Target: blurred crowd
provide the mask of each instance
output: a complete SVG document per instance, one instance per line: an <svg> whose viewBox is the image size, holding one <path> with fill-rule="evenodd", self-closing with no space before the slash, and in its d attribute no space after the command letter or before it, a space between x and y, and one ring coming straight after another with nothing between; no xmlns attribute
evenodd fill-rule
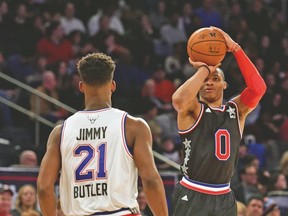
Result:
<svg viewBox="0 0 288 216"><path fill-rule="evenodd" d="M84 0L80 1L54 0L0 0L0 72L26 84L33 88L78 110L83 109L83 96L78 89L79 76L76 69L77 61L84 55L94 52L101 52L111 55L116 63L115 80L118 88L113 94L112 102L114 107L126 110L131 114L143 117L148 123L152 131L154 150L177 163L182 160L181 147L176 124L176 115L171 103L171 97L178 86L195 72L189 64L186 49L186 43L191 33L202 27L215 26L222 28L243 48L264 78L267 85L267 91L257 108L248 116L239 153L239 161L232 185L239 194L235 193L238 200L247 205L252 195L259 194L265 197L269 192L279 190L270 185L280 176L286 181L286 188L280 189L287 192L288 166L288 11L287 1L267 0L148 0ZM48 135L52 129L41 124L39 129L40 137L39 143L35 143L35 120L20 113L0 102L0 166L9 166L17 164L23 150L33 150L37 155L39 164L43 155ZM0 78L0 96L15 103L32 112L37 112L44 118L54 123L60 122L67 118L71 113L35 96L24 90ZM228 100L245 88L245 84L236 62L231 54L227 54L221 66L229 86L224 93L224 100ZM156 160L158 169L165 171L174 169L169 164ZM4 140L9 140L10 145L5 144Z"/></svg>

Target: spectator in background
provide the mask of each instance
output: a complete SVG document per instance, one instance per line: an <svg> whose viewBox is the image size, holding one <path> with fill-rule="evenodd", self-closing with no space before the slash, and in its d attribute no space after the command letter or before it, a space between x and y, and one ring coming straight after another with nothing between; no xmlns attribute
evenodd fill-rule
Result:
<svg viewBox="0 0 288 216"><path fill-rule="evenodd" d="M7 16L9 13L9 6L7 1L5 0L1 0L0 3L0 32L1 32L0 36L0 40L1 48L3 49L5 48L7 44L7 40L9 40L7 29L7 24L6 19L7 21Z"/></svg>
<svg viewBox="0 0 288 216"><path fill-rule="evenodd" d="M60 21L63 28L64 32L66 36L70 34L72 32L76 30L81 32L85 34L86 30L82 20L79 19L75 17L75 12L76 14L74 3L70 2L68 2L65 4L64 11L64 16L61 17Z"/></svg>
<svg viewBox="0 0 288 216"><path fill-rule="evenodd" d="M124 27L120 18L117 14L116 12L118 5L117 6L117 1L112 0L108 0L103 3L103 7L94 15L90 18L87 25L88 27L89 34L90 36L94 36L100 29L100 24L99 19L104 15L109 17L109 29L110 29L116 32L120 35L122 35L126 32L125 31Z"/></svg>
<svg viewBox="0 0 288 216"><path fill-rule="evenodd" d="M43 117L53 122L57 122L59 119L63 119L66 115L66 114L67 113L62 110L61 110L55 105L44 99L40 98L39 97L35 95L31 95L30 99L30 103L31 111L34 113L39 114ZM58 100L58 92L56 88L57 86L57 81L55 76L53 72L51 71L47 71L43 74L43 78L42 85L37 88L38 91L52 97L53 98ZM37 110L37 104L36 106L37 98L39 99L39 110Z"/></svg>
<svg viewBox="0 0 288 216"><path fill-rule="evenodd" d="M36 190L34 186L30 185L24 185L20 187L16 200L15 207L16 208L11 211L12 216L21 216L25 215L30 216L39 216L41 215L37 208L37 201Z"/></svg>
<svg viewBox="0 0 288 216"><path fill-rule="evenodd" d="M288 151L284 152L280 160L280 166L281 174L282 172L285 176L287 183L288 181Z"/></svg>
<svg viewBox="0 0 288 216"><path fill-rule="evenodd" d="M218 11L217 11L213 8L214 6L213 0L206 0L202 1L202 7L198 8L195 10L195 14L199 16L201 20L202 27L216 26L217 27L222 28L223 26L223 22L221 17Z"/></svg>
<svg viewBox="0 0 288 216"><path fill-rule="evenodd" d="M142 102L148 99L154 103L157 107L159 111L159 112L163 112L168 111L172 109L172 105L169 103L165 103L159 99L155 96L155 87L156 83L154 79L149 78L149 79L146 80L142 87L141 92L141 97L139 103L135 103L138 104L142 104ZM141 107L137 108L140 110L142 106L143 105L140 105Z"/></svg>
<svg viewBox="0 0 288 216"><path fill-rule="evenodd" d="M176 122L177 122L177 113L173 108L171 111L160 114L155 117L156 121L161 128L162 128L163 134L162 136L165 137L171 137L173 141L176 145L180 145L181 143Z"/></svg>
<svg viewBox="0 0 288 216"><path fill-rule="evenodd" d="M92 43L90 43L89 39L88 41L85 34L78 30L73 30L75 31L70 32L68 36L67 36L72 45L73 50L74 54L74 56L81 55L85 55L89 53L95 52L97 51L94 47Z"/></svg>
<svg viewBox="0 0 288 216"><path fill-rule="evenodd" d="M166 72L162 64L157 64L155 68L154 72L152 76L155 82L155 97L162 101L166 104L171 104L172 102L172 96L176 89L174 83L166 78Z"/></svg>
<svg viewBox="0 0 288 216"><path fill-rule="evenodd" d="M34 60L33 69L33 73L30 75L26 77L26 83L32 87L36 88L40 85L41 85L42 78L43 74L47 69L47 61L46 57L42 56L43 55L38 55Z"/></svg>
<svg viewBox="0 0 288 216"><path fill-rule="evenodd" d="M157 0L156 8L151 11L149 15L152 25L157 29L161 29L161 27L169 22L169 20L167 16L167 2L163 0L159 0L158 2Z"/></svg>
<svg viewBox="0 0 288 216"><path fill-rule="evenodd" d="M258 182L257 175L257 170L254 165L250 165L243 167L240 171L240 178L241 180L239 185L233 187L232 189L235 195L236 199L237 200L244 203L248 205L248 203L249 199L255 195L260 195L260 193L257 187Z"/></svg>
<svg viewBox="0 0 288 216"><path fill-rule="evenodd" d="M265 202L265 212L264 210L263 216L281 216L281 213L278 205L274 203L269 203L268 206Z"/></svg>
<svg viewBox="0 0 288 216"><path fill-rule="evenodd" d="M12 199L14 194L13 192L8 185L2 185L2 187L0 187L0 216L13 216L10 213L12 206Z"/></svg>
<svg viewBox="0 0 288 216"><path fill-rule="evenodd" d="M274 172L276 173L272 173L268 180L268 185L267 190L268 194L269 192L282 191L286 191L287 189L287 182L285 176L285 175L280 172Z"/></svg>
<svg viewBox="0 0 288 216"><path fill-rule="evenodd" d="M77 110L83 110L84 108L84 96L82 92L80 92L79 87L80 77L78 73L76 72L72 74L71 74L68 79L69 83L67 88L65 89L61 89L59 92L59 97L60 101L61 101L67 105Z"/></svg>
<svg viewBox="0 0 288 216"><path fill-rule="evenodd" d="M265 167L266 169L266 151L265 147L261 142L257 142L256 138L253 134L249 134L244 136L244 141L248 148L248 153L252 155L256 156L257 159L254 159L250 162L256 165L257 170L261 169L262 171Z"/></svg>
<svg viewBox="0 0 288 216"><path fill-rule="evenodd" d="M160 147L160 151L159 153L165 157L178 164L180 164L181 161L180 146L176 146L172 138L170 137L162 137ZM157 168L161 170L174 170L172 166L170 164L163 162L159 162L161 163L157 163Z"/></svg>
<svg viewBox="0 0 288 216"><path fill-rule="evenodd" d="M167 43L169 49L169 53L167 53L167 55L171 54L173 49L174 44L187 41L187 36L185 30L186 29L181 29L179 25L179 18L180 16L178 11L174 8L169 12L169 21L168 23L163 25L160 29L160 35L161 39Z"/></svg>
<svg viewBox="0 0 288 216"><path fill-rule="evenodd" d="M32 150L25 150L21 152L19 158L19 164L12 165L12 167L22 167L31 168L38 167L38 163L37 154Z"/></svg>
<svg viewBox="0 0 288 216"><path fill-rule="evenodd" d="M7 40L8 38L7 44L3 44L9 49L7 49L7 53L16 55L17 54L22 54L20 55L26 54L33 55L35 52L35 47L36 43L33 37L35 35L31 35L33 29L27 9L27 5L22 1L16 4L16 10L14 15L13 13L11 20L8 21L6 27L8 28L6 29L8 36Z"/></svg>
<svg viewBox="0 0 288 216"><path fill-rule="evenodd" d="M251 4L251 10L247 13L247 17L246 18L248 22L249 28L254 30L253 31L257 34L258 39L260 40L261 36L262 36L267 32L268 28L271 25L266 25L271 22L270 21L268 18L267 11L264 6L264 2L261 0L256 0L248 2Z"/></svg>
<svg viewBox="0 0 288 216"><path fill-rule="evenodd" d="M142 118L147 122L151 130L152 135L153 147L154 148L159 148L161 143L162 133L163 132L161 128L158 124L155 118L157 116L158 112L157 106L151 101L151 100L147 99L142 103L143 109L143 111L141 115L138 116Z"/></svg>
<svg viewBox="0 0 288 216"><path fill-rule="evenodd" d="M247 201L246 210L246 216L262 216L264 211L264 202L262 197L258 196L253 196Z"/></svg>
<svg viewBox="0 0 288 216"><path fill-rule="evenodd" d="M236 201L237 207L237 216L246 216L246 205L243 203L239 201Z"/></svg>
<svg viewBox="0 0 288 216"><path fill-rule="evenodd" d="M47 37L41 39L37 44L37 54L42 55L47 58L47 63L50 64L54 64L60 61L68 62L70 59L74 57L74 54L71 42L64 38L64 33L63 28L60 23L61 22L53 21L47 26L46 33Z"/></svg>

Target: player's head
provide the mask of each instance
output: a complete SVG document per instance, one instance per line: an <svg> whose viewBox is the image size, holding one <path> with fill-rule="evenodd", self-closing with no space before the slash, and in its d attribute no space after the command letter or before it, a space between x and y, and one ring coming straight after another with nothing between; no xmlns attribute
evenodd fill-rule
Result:
<svg viewBox="0 0 288 216"><path fill-rule="evenodd" d="M87 85L94 86L102 86L106 84L111 82L113 78L115 68L115 64L113 60L108 56L102 53L92 53L94 54L89 54L84 57L79 61L77 66L81 79L81 81Z"/></svg>
<svg viewBox="0 0 288 216"><path fill-rule="evenodd" d="M204 81L199 91L200 100L201 100L208 103L212 103L219 100L220 101L222 102L223 98L223 90L227 88L227 84L225 81L225 77L223 71L219 68L218 68L214 71L216 72L211 73Z"/></svg>

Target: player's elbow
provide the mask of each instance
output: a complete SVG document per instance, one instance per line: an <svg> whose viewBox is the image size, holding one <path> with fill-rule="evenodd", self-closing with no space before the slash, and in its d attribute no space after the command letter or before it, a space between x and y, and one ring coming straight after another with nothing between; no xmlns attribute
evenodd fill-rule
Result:
<svg viewBox="0 0 288 216"><path fill-rule="evenodd" d="M45 181L37 180L37 192L39 196L39 197L43 196L49 192L49 191L54 190L54 184L49 184Z"/></svg>
<svg viewBox="0 0 288 216"><path fill-rule="evenodd" d="M160 186L158 185L161 185L162 183L161 177L158 175L153 175L155 176L149 175L151 176L141 177L142 182L144 187L152 189Z"/></svg>
<svg viewBox="0 0 288 216"><path fill-rule="evenodd" d="M172 100L172 104L174 108L177 112L180 112L182 110L183 106L183 99L180 97L174 94L173 93Z"/></svg>
<svg viewBox="0 0 288 216"><path fill-rule="evenodd" d="M259 89L258 87L257 90L256 89L258 95L260 95L262 97L265 93L267 89L267 87L263 79L262 80L259 85Z"/></svg>

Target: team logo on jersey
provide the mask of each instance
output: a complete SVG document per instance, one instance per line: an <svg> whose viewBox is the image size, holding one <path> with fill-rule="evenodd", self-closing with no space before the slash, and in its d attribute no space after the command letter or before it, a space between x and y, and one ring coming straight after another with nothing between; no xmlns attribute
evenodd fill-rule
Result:
<svg viewBox="0 0 288 216"><path fill-rule="evenodd" d="M208 108L204 111L207 113L212 113L210 109Z"/></svg>
<svg viewBox="0 0 288 216"><path fill-rule="evenodd" d="M186 195L182 197L181 200L188 201L188 199L187 195Z"/></svg>
<svg viewBox="0 0 288 216"><path fill-rule="evenodd" d="M232 118L236 118L235 108L233 108L229 106L229 107L226 112L230 113L229 114L229 117Z"/></svg>
<svg viewBox="0 0 288 216"><path fill-rule="evenodd" d="M90 117L92 116L87 116L87 117L91 124L94 124L99 117L100 116L96 116Z"/></svg>

